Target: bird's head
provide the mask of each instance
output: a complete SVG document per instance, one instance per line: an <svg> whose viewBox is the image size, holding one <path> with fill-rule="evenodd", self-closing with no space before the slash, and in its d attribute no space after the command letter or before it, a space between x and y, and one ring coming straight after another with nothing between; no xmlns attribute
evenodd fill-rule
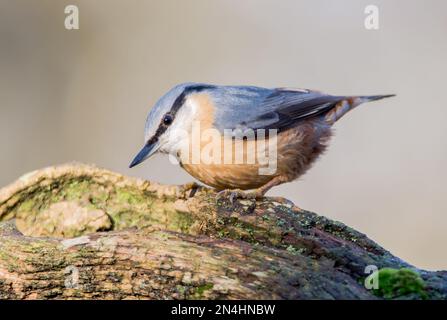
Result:
<svg viewBox="0 0 447 320"><path fill-rule="evenodd" d="M188 103L188 96L192 93L200 91L210 87L206 85L191 83L184 83L173 88L160 99L151 110L147 118L145 126L145 142L143 147L133 160L129 167L132 168L150 157L158 151L164 153L176 154L188 138L184 134L189 132L196 112L194 104Z"/></svg>

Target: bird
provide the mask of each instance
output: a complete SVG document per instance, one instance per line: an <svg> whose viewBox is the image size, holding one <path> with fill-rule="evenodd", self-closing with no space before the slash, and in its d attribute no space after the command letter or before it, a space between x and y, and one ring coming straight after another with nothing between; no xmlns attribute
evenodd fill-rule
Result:
<svg viewBox="0 0 447 320"><path fill-rule="evenodd" d="M173 155L183 169L202 183L216 189L220 196L228 194L233 202L233 197L261 199L272 187L295 180L304 174L326 150L333 133L333 125L348 112L364 102L374 101L394 96L394 94L358 96L345 96L331 95L315 90L295 88L267 88L255 86L247 86L219 85L189 82L180 84L174 87L158 100L147 116L144 133L144 145L128 167L134 167L158 152ZM191 161L193 145L191 137L197 125L200 125L199 134L208 130L222 135L214 141L221 142L215 150L217 160L222 160L224 156L221 151L232 150L228 161L199 161ZM264 140L264 152L270 143L275 142L275 166L273 171L268 174L261 174L260 168L264 165L258 158L254 161L234 162L236 144L239 143L242 159L253 159L253 153L263 148L249 143L258 141ZM207 147L201 139L196 145L195 151L203 153ZM243 134L250 130L256 134L250 136ZM230 149L223 149L222 145L226 145Z"/></svg>

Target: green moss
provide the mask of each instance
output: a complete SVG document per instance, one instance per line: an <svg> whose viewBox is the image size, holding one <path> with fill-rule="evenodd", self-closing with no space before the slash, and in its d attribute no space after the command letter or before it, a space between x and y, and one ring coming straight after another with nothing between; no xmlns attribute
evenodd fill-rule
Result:
<svg viewBox="0 0 447 320"><path fill-rule="evenodd" d="M74 180L70 182L69 182L65 188L63 190L63 195L66 200L75 200L80 199L83 195L88 194L91 186L91 182L87 180Z"/></svg>
<svg viewBox="0 0 447 320"><path fill-rule="evenodd" d="M286 221L285 221L282 219L278 217L276 223L276 224L278 227L282 227L287 224Z"/></svg>
<svg viewBox="0 0 447 320"><path fill-rule="evenodd" d="M178 285L177 284L176 289L179 294L181 298L185 298L186 295L188 290L188 287L180 285Z"/></svg>
<svg viewBox="0 0 447 320"><path fill-rule="evenodd" d="M103 192L97 192L93 194L92 195L90 198L90 202L94 208L96 208L100 209L104 208L107 201L109 197L109 194L105 191L101 191Z"/></svg>
<svg viewBox="0 0 447 320"><path fill-rule="evenodd" d="M414 294L418 295L421 299L427 299L427 294L425 290L425 283L418 273L408 268L397 269L389 268L384 268L379 270L379 288L374 291L375 294L386 299L391 299L407 295Z"/></svg>
<svg viewBox="0 0 447 320"><path fill-rule="evenodd" d="M290 246L287 246L286 250L290 253L294 255L299 255L304 253L305 252L305 248L298 248L292 245L288 245Z"/></svg>
<svg viewBox="0 0 447 320"><path fill-rule="evenodd" d="M11 272L16 272L19 267L20 263L20 262L17 257L12 254L8 252L8 253L2 248L0 248L0 262L1 260L2 264L5 264L8 271Z"/></svg>
<svg viewBox="0 0 447 320"><path fill-rule="evenodd" d="M254 232L253 228L249 225L240 223L233 225L234 224L226 225L225 230L221 230L218 235L223 235L224 238L229 238L233 239L240 240L250 243L253 243L257 241L255 237L254 236Z"/></svg>
<svg viewBox="0 0 447 320"><path fill-rule="evenodd" d="M35 202L33 200L29 199L24 201L19 205L18 210L20 212L28 212L32 210L35 204Z"/></svg>
<svg viewBox="0 0 447 320"><path fill-rule="evenodd" d="M270 223L259 223L256 221L248 222L240 220L238 217L218 217L215 223L216 228L215 232L219 238L227 238L245 241L251 244L269 243L275 246L279 246L281 244L282 234L274 225L272 228ZM266 222L266 219L261 217L262 222Z"/></svg>
<svg viewBox="0 0 447 320"><path fill-rule="evenodd" d="M54 248L48 248L47 244L43 242L37 241L33 241L26 244L25 251L32 253L38 254L42 252L44 251L42 250L48 251Z"/></svg>
<svg viewBox="0 0 447 320"><path fill-rule="evenodd" d="M113 223L113 230L121 230L125 228L129 228L134 227L143 228L150 225L149 217L143 215L136 211L130 210L122 210L115 212L113 209L109 208L109 214L112 219Z"/></svg>
<svg viewBox="0 0 447 320"><path fill-rule="evenodd" d="M196 288L194 294L195 297L202 298L204 296L205 292L212 289L214 285L212 283L208 283L201 285L197 287Z"/></svg>
<svg viewBox="0 0 447 320"><path fill-rule="evenodd" d="M147 198L140 192L141 191L129 189L121 188L116 190L116 198L118 202L125 203L132 205L140 204L143 203L147 202Z"/></svg>
<svg viewBox="0 0 447 320"><path fill-rule="evenodd" d="M271 217L269 215L265 214L261 217L263 221L270 221L271 219Z"/></svg>
<svg viewBox="0 0 447 320"><path fill-rule="evenodd" d="M190 214L180 212L176 212L173 216L173 218L171 223L168 227L168 229L178 230L184 233L189 233L190 228L195 222L195 221L191 216Z"/></svg>
<svg viewBox="0 0 447 320"><path fill-rule="evenodd" d="M130 188L117 188L116 191L110 194L104 190L91 197L90 202L96 207L106 211L113 221L113 230L118 230L130 227L137 227L142 228L151 224L152 217L149 213L151 210L152 201L150 196L147 196L142 192L136 189Z"/></svg>
<svg viewBox="0 0 447 320"><path fill-rule="evenodd" d="M221 229L223 230L218 230L217 232L217 236L220 238L224 238L228 237L229 233L227 230Z"/></svg>

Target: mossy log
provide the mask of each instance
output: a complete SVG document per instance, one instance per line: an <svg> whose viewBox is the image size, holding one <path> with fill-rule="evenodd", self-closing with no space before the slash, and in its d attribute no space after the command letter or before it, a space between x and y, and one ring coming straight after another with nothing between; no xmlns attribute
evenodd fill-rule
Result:
<svg viewBox="0 0 447 320"><path fill-rule="evenodd" d="M341 299L422 298L447 299L447 271L431 272L420 270L395 257L362 234L340 223L301 209L285 199L267 197L262 200L234 200L218 198L213 190L195 185L165 186L125 176L91 166L79 164L69 164L36 171L22 177L11 185L0 190L0 299L312 299ZM366 267L372 265L383 270L378 272L386 288L367 290L364 284Z"/></svg>

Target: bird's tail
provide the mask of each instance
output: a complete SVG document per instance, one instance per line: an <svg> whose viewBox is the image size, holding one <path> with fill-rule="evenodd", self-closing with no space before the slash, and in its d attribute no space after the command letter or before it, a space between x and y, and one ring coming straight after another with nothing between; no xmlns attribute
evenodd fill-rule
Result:
<svg viewBox="0 0 447 320"><path fill-rule="evenodd" d="M390 94L388 95L380 95L362 96L358 96L344 97L326 114L325 118L328 123L332 125L348 112L356 107L362 103L374 101L395 96L395 94Z"/></svg>
<svg viewBox="0 0 447 320"><path fill-rule="evenodd" d="M382 99L397 96L394 94L389 94L387 95L380 95L362 96L354 97L352 98L357 98L362 100L362 102L366 102L380 100Z"/></svg>

